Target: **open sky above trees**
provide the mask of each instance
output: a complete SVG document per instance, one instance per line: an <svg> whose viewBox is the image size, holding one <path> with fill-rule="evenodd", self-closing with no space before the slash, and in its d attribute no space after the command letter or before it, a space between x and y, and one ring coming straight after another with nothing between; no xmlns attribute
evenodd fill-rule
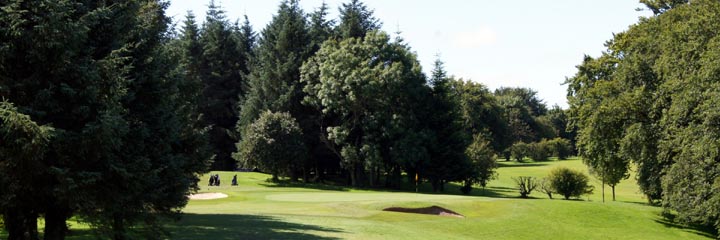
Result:
<svg viewBox="0 0 720 240"><path fill-rule="evenodd" d="M368 0L365 3L383 23L382 30L394 34L399 28L401 35L417 53L424 72L429 73L438 53L446 64L447 71L457 76L483 83L492 90L501 86L524 87L535 89L548 106L558 105L567 109L566 88L561 83L576 72L575 66L582 60L584 54L598 56L604 49L603 43L636 22L640 16L651 16L652 12L636 1L619 0L599 1L468 1L460 0L438 1L396 1ZM246 14L255 30L263 29L272 18L280 1L256 0L226 1L218 1L230 20L241 19ZM188 9L194 12L199 22L204 22L208 1L172 0L166 14L180 27ZM303 0L299 2L306 12L311 12L322 4L323 0ZM330 8L330 18L335 19L338 13L337 8L345 1L325 0ZM640 7L644 11L635 11Z"/></svg>

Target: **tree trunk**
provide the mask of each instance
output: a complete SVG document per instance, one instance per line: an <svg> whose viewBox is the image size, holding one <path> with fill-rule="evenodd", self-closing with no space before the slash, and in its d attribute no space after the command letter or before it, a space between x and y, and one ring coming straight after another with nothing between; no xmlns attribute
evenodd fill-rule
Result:
<svg viewBox="0 0 720 240"><path fill-rule="evenodd" d="M309 183L308 175L308 171L307 168L303 167L302 169L303 177L303 182L305 183Z"/></svg>
<svg viewBox="0 0 720 240"><path fill-rule="evenodd" d="M124 220L120 214L115 214L113 217L113 226L112 224L113 238L115 240L124 240L127 238L125 234Z"/></svg>
<svg viewBox="0 0 720 240"><path fill-rule="evenodd" d="M70 211L63 207L57 206L57 204L53 204L46 210L45 219L45 231L44 240L60 240L65 239L65 236L68 231L66 221L70 214Z"/></svg>
<svg viewBox="0 0 720 240"><path fill-rule="evenodd" d="M350 178L351 186L356 187L357 187L357 174L355 169L354 167L349 170L350 176Z"/></svg>
<svg viewBox="0 0 720 240"><path fill-rule="evenodd" d="M16 209L18 208L6 211L3 216L5 227L8 232L8 240L37 240L37 219L35 219L35 223L34 230L30 223L34 221L30 221L31 216L29 216L20 209ZM35 238L32 238L33 232L36 234Z"/></svg>
<svg viewBox="0 0 720 240"><path fill-rule="evenodd" d="M603 176L602 183L602 201L604 204L605 200L605 183L604 178Z"/></svg>
<svg viewBox="0 0 720 240"><path fill-rule="evenodd" d="M612 190L612 193L613 201L616 201L615 192L615 185L613 185L611 186Z"/></svg>

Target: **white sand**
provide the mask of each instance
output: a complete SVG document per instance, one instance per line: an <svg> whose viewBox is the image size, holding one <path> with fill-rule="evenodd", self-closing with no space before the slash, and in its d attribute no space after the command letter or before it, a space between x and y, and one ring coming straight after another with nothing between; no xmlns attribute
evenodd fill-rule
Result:
<svg viewBox="0 0 720 240"><path fill-rule="evenodd" d="M228 195L221 193L200 193L196 194L192 194L188 197L192 200L206 200L215 199L226 198L229 196Z"/></svg>

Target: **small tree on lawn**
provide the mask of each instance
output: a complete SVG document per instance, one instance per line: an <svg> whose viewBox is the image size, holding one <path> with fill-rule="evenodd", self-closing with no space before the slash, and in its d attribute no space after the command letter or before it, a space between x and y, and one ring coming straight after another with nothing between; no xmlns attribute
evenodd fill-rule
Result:
<svg viewBox="0 0 720 240"><path fill-rule="evenodd" d="M302 132L294 118L288 113L273 113L267 110L253 123L249 127L244 134L245 138L238 144L239 153L234 154L235 158L240 161L241 165L248 166L256 166L265 172L272 174L272 181L278 181L278 175L290 176L293 181L297 180L297 175L298 169L302 167L307 151L303 141Z"/></svg>
<svg viewBox="0 0 720 240"><path fill-rule="evenodd" d="M552 195L553 191L552 185L551 185L549 180L546 178L542 178L544 179L540 180L540 191L546 194L547 194L550 199L553 199Z"/></svg>
<svg viewBox="0 0 720 240"><path fill-rule="evenodd" d="M513 178L513 179L518 186L518 189L520 193L522 198L527 198L531 193L531 192L537 188L538 184L535 178L527 176L521 176L517 178Z"/></svg>
<svg viewBox="0 0 720 240"><path fill-rule="evenodd" d="M547 161L551 153L546 140L541 140L543 141L531 143L527 145L527 155L532 159L535 161Z"/></svg>
<svg viewBox="0 0 720 240"><path fill-rule="evenodd" d="M497 173L495 170L498 166L495 157L496 157L491 146L490 147L490 142L485 139L480 135L476 135L471 145L467 148L466 153L467 156L471 162L473 167L477 170L477 181L484 189L489 181L497 178Z"/></svg>
<svg viewBox="0 0 720 240"><path fill-rule="evenodd" d="M518 162L522 162L524 157L528 156L529 147L527 143L521 142L517 142L510 147L510 151L512 158L516 160Z"/></svg>
<svg viewBox="0 0 720 240"><path fill-rule="evenodd" d="M570 197L580 197L581 195L590 194L592 193L594 188L589 184L589 179L587 175L582 172L563 167L558 167L560 168L553 169L548 177L552 190L557 193L563 195L566 200L570 199Z"/></svg>

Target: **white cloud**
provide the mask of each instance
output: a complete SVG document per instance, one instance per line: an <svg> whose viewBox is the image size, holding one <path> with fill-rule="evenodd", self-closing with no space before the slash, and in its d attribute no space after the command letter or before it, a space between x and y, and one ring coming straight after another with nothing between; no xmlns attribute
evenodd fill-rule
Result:
<svg viewBox="0 0 720 240"><path fill-rule="evenodd" d="M462 32L456 34L453 39L453 43L456 47L468 49L469 48L477 48L485 46L492 45L497 42L497 33L493 29L486 26L481 26L474 30Z"/></svg>

